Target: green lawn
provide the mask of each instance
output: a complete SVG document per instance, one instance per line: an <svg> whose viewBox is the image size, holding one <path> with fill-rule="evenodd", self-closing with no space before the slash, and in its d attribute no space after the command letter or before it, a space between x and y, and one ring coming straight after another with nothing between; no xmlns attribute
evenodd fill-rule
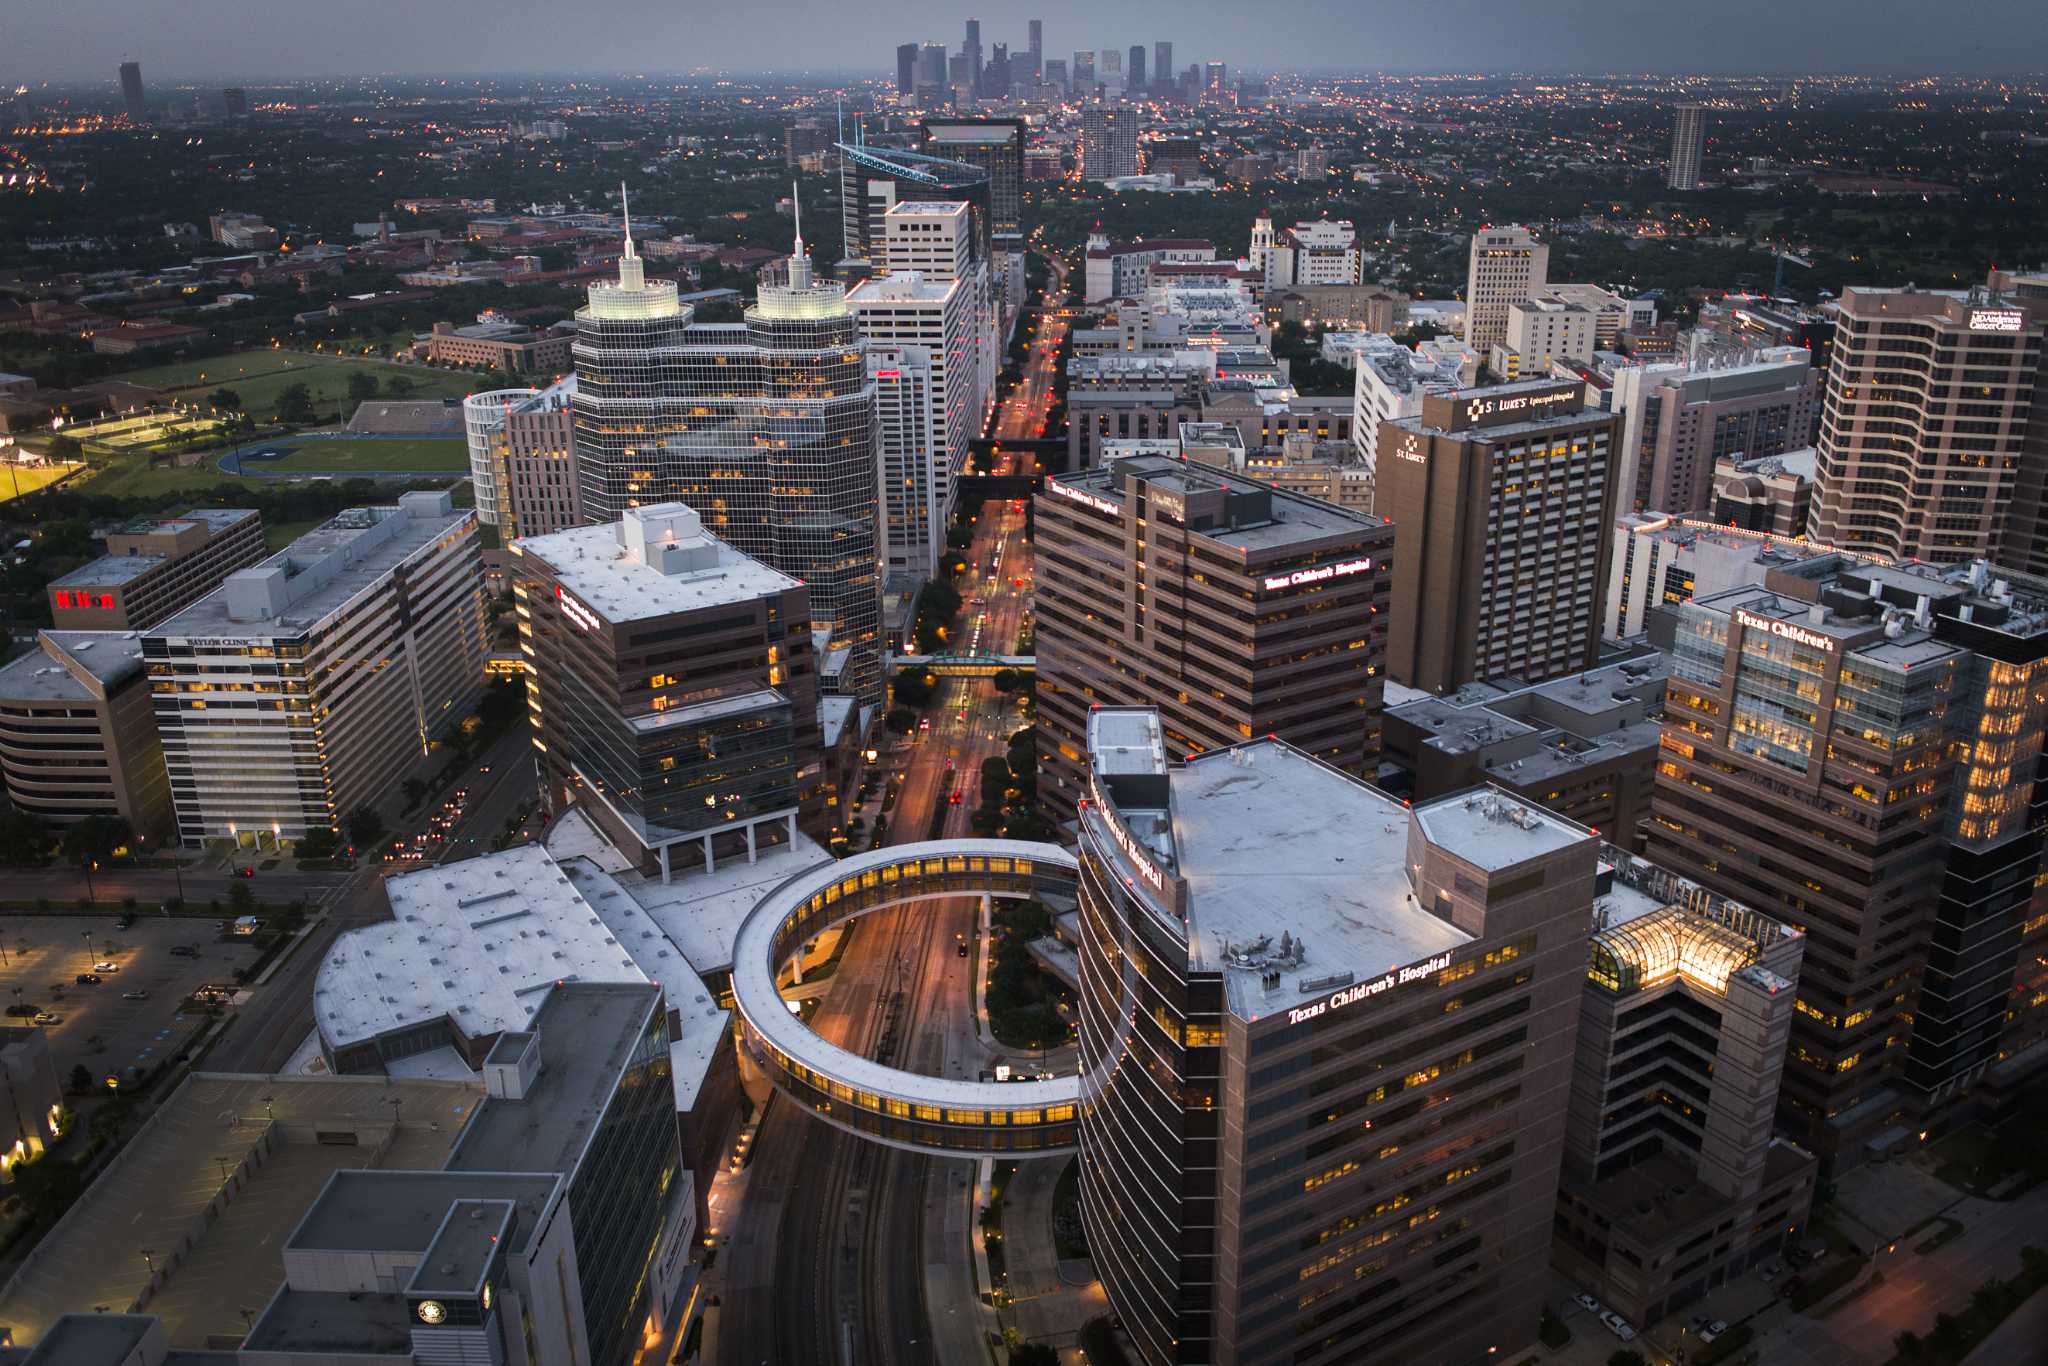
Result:
<svg viewBox="0 0 2048 1366"><path fill-rule="evenodd" d="M283 459L267 462L250 462L251 471L308 472L340 471L370 473L382 471L442 471L466 473L469 467L466 441L458 438L303 440ZM260 449L260 442L248 444Z"/></svg>
<svg viewBox="0 0 2048 1366"><path fill-rule="evenodd" d="M183 468L169 462L154 468L140 452L94 459L95 469L71 486L81 492L117 497L152 496L168 492L188 492L224 484L238 484L242 482L221 474L209 458Z"/></svg>
<svg viewBox="0 0 2048 1366"><path fill-rule="evenodd" d="M202 400L215 389L225 386L237 392L245 408L261 422L273 419L281 392L294 383L306 384L322 417L331 420L338 411L343 418L353 412L354 404L348 397L349 376L360 372L378 381L380 396L419 399L461 397L493 386L498 377L357 359L262 349L169 364L118 375L118 379L155 388L188 400ZM388 381L396 376L411 381L413 388L402 396L388 393Z"/></svg>
<svg viewBox="0 0 2048 1366"><path fill-rule="evenodd" d="M76 467L65 464L51 464L40 466L20 466L9 464L0 469L0 503L22 494L26 494L56 482Z"/></svg>

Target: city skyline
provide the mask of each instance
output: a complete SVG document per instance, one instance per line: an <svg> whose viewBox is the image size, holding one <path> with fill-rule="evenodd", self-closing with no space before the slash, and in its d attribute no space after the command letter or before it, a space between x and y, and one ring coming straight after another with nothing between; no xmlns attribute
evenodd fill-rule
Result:
<svg viewBox="0 0 2048 1366"><path fill-rule="evenodd" d="M968 19L982 17L988 47L1002 40L1021 53L1030 18L1046 22L1048 55L1178 39L1183 61L1228 56L1234 68L1315 72L1631 73L1652 74L2016 74L2048 41L2048 11L2025 0L1981 0L1971 26L1917 27L1902 0L1830 0L1790 10L1753 0L1724 4L1712 25L1694 25L1685 11L1648 12L1626 25L1600 25L1600 9L1580 0L1569 6L1586 23L1510 24L1496 0L1450 0L1425 12L1379 0L1361 6L1314 0L1295 10L1296 24L1275 28L1261 14L1214 0L1134 4L1112 20L1073 0L1048 0L1012 17L952 0L918 0L893 8L887 18L806 2L775 26L706 27L697 15L630 0L585 7L586 25L547 32L547 62L537 62L533 28L547 12L533 0L513 0L482 28L457 7L423 9L380 0L342 10L290 0L269 10L262 31L196 21L193 15L127 0L88 0L76 5L15 15L0 80L114 81L120 61L139 60L148 80L262 76L278 80L357 75L599 74L737 72L886 74L896 42L939 40L956 47ZM637 56L675 52L673 60L621 66L621 34ZM404 55L394 61L390 34L406 35Z"/></svg>

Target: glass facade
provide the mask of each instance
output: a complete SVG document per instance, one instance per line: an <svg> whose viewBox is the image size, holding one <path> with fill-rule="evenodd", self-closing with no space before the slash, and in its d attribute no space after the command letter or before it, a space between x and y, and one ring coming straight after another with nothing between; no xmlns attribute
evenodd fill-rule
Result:
<svg viewBox="0 0 2048 1366"><path fill-rule="evenodd" d="M689 312L651 284L635 290L626 283L631 256L622 260L621 286L595 287L578 320L576 438L584 517L596 524L617 520L626 508L681 500L699 512L707 529L740 551L808 584L814 625L849 652L841 689L864 702L879 702L881 694L879 520L873 388L855 321L839 285L811 281L807 257L792 257L790 284L765 285L742 325L691 326Z"/></svg>
<svg viewBox="0 0 2048 1366"><path fill-rule="evenodd" d="M666 1013L656 1008L650 1014L577 1170L568 1195L592 1366L622 1366L633 1359L640 1345L639 1326L647 1311L651 1268L664 1218L676 1196L675 1183L681 1169Z"/></svg>

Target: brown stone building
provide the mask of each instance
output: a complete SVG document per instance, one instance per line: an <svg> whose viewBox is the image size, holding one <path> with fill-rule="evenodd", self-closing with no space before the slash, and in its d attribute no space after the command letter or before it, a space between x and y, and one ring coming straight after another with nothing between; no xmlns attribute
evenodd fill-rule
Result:
<svg viewBox="0 0 2048 1366"><path fill-rule="evenodd" d="M1378 521L1225 471L1162 456L1137 456L1098 470L1050 479L1035 500L1038 725L1043 795L1061 818L1072 814L1085 786L1088 713L1093 706L1157 703L1167 745L1176 755L1223 747L1271 732L1347 772L1369 776L1378 759L1388 562L1394 530Z"/></svg>
<svg viewBox="0 0 2048 1366"><path fill-rule="evenodd" d="M1399 532L1388 649L1388 675L1400 683L1434 693L1453 691L1469 682L1511 676L1533 683L1592 666L1597 660L1614 503L1619 418L1584 408L1582 383L1546 379L1424 396L1421 416L1382 423L1377 445L1375 511L1391 518Z"/></svg>
<svg viewBox="0 0 2048 1366"><path fill-rule="evenodd" d="M214 590L228 574L256 563L267 554L260 513L251 509L195 508L171 517L142 517L106 537L106 555L51 582L48 590L54 628L61 631L128 631L150 629Z"/></svg>
<svg viewBox="0 0 2048 1366"><path fill-rule="evenodd" d="M0 668L0 773L4 773L8 798L15 807L54 825L71 824L94 816L124 819L139 833L162 836L171 826L170 794L139 637L129 632L43 631L36 649Z"/></svg>

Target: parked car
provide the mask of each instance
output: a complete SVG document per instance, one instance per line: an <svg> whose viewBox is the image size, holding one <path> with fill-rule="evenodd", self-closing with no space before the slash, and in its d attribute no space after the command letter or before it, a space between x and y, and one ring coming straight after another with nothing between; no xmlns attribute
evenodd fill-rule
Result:
<svg viewBox="0 0 2048 1366"><path fill-rule="evenodd" d="M1728 1331L1729 1327L1726 1321L1717 1319L1700 1329L1699 1334L1700 1339L1703 1344L1710 1344Z"/></svg>
<svg viewBox="0 0 2048 1366"><path fill-rule="evenodd" d="M104 974L116 973L120 971L120 964L111 960L99 962L94 965L93 971Z"/></svg>
<svg viewBox="0 0 2048 1366"><path fill-rule="evenodd" d="M122 998L126 1000L139 1001L149 999L150 991L143 989L129 990L122 993Z"/></svg>
<svg viewBox="0 0 2048 1366"><path fill-rule="evenodd" d="M76 976L75 981L77 985L100 985L104 979L96 973L81 973Z"/></svg>
<svg viewBox="0 0 2048 1366"><path fill-rule="evenodd" d="M245 879L252 879L255 875L255 871L254 867L245 865L236 870L234 877Z"/></svg>
<svg viewBox="0 0 2048 1366"><path fill-rule="evenodd" d="M1776 1261L1763 1265L1760 1271L1760 1278L1763 1283L1770 1284L1782 1273L1782 1268Z"/></svg>
<svg viewBox="0 0 2048 1366"><path fill-rule="evenodd" d="M1637 1334L1631 1325L1617 1313L1610 1311L1603 1311L1599 1316L1601 1321L1623 1342L1632 1341Z"/></svg>
<svg viewBox="0 0 2048 1366"><path fill-rule="evenodd" d="M61 1023L62 1017L45 1010L37 1013L33 1018L33 1023L39 1026L48 1027Z"/></svg>
<svg viewBox="0 0 2048 1366"><path fill-rule="evenodd" d="M199 951L194 945L173 945L169 951L172 956L195 958L199 955Z"/></svg>
<svg viewBox="0 0 2048 1366"><path fill-rule="evenodd" d="M1598 1299L1589 1293L1580 1292L1574 1296L1575 1302L1596 1316L1604 1313L1604 1307Z"/></svg>

